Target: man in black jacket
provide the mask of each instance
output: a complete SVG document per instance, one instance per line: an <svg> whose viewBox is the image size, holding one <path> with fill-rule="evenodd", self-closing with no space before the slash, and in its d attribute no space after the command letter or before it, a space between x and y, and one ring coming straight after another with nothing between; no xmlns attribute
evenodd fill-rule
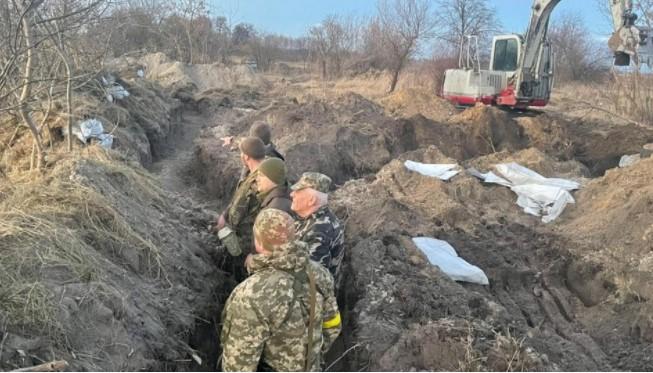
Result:
<svg viewBox="0 0 653 373"><path fill-rule="evenodd" d="M261 163L257 170L258 172L256 183L258 190L257 198L260 202L261 210L269 208L279 209L292 215L290 193L286 177L286 168L284 162L278 158L268 158Z"/></svg>

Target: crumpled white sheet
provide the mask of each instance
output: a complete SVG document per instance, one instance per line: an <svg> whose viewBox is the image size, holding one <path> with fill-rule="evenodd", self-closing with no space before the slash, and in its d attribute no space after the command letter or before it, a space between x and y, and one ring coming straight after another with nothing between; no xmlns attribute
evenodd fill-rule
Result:
<svg viewBox="0 0 653 373"><path fill-rule="evenodd" d="M495 165L498 175L492 172L482 173L474 169L469 169L468 172L488 183L494 183L509 187L514 192L518 195L517 203L526 213L537 216L542 216L543 223L548 223L559 217L567 204L576 202L570 192L579 188L581 184L571 180L556 178L547 178L515 162Z"/></svg>
<svg viewBox="0 0 653 373"><path fill-rule="evenodd" d="M641 157L640 154L636 154L632 155L623 155L620 159L618 167L623 168L631 166L639 161L640 161Z"/></svg>
<svg viewBox="0 0 653 373"><path fill-rule="evenodd" d="M448 242L434 238L424 237L416 237L412 239L415 244L426 256L431 264L438 266L440 270L449 276L452 280L488 285L489 281L484 271L478 267L471 264L459 257L456 251Z"/></svg>
<svg viewBox="0 0 653 373"><path fill-rule="evenodd" d="M408 160L403 163L407 169L417 172L425 176L434 177L444 181L447 181L460 172L457 164L426 164Z"/></svg>
<svg viewBox="0 0 653 373"><path fill-rule="evenodd" d="M113 135L105 133L102 124L99 120L95 119L88 119L83 121L77 126L73 128L73 134L75 134L80 141L86 144L89 139L94 138L98 140L99 145L106 149L111 149L113 142Z"/></svg>

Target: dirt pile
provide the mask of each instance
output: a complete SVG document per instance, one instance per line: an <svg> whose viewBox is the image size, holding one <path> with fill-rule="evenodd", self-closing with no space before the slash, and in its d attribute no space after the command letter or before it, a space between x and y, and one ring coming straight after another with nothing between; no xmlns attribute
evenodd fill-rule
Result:
<svg viewBox="0 0 653 373"><path fill-rule="evenodd" d="M364 176L375 172L402 153L431 145L437 146L446 155L459 161L492 152L490 145L483 136L487 136L496 149L515 149L523 146L525 140L519 137L520 127L513 122L503 125L497 120L487 121L477 125L438 123L419 115L409 119L396 119L386 116L382 107L356 94L349 93L332 100L326 100L310 97L301 102L293 99L277 100L264 108L213 130L214 136L209 136L199 151L199 158L210 158L203 154L215 155L219 150L218 138L227 134L246 135L248 129L254 121L261 120L266 121L272 126L275 143L286 157L291 178L296 179L304 171L319 171L332 177L337 184L341 184L347 180ZM227 178L229 173L219 172Z"/></svg>
<svg viewBox="0 0 653 373"><path fill-rule="evenodd" d="M194 353L187 343L189 333L200 319L210 317L216 306L213 291L222 287L223 278L212 264L205 238L199 233L206 218L202 212L169 197L143 169L123 158L116 158L93 146L83 156L60 161L51 173L34 179L28 178L2 184L0 211L2 217L0 254L0 317L3 321L2 368L10 368L34 365L44 360L65 358L74 370L164 370L176 367Z"/></svg>
<svg viewBox="0 0 653 373"><path fill-rule="evenodd" d="M379 104L383 106L389 115L410 118L418 114L435 121L444 121L455 113L455 108L450 103L429 90L417 88L401 89L389 95L378 100Z"/></svg>
<svg viewBox="0 0 653 373"><path fill-rule="evenodd" d="M494 152L504 150L513 151L526 147L527 140L524 135L523 128L516 123L507 113L494 107L480 104L450 118L450 123L455 123L460 125L465 133L471 137L470 147L481 154L489 154Z"/></svg>
<svg viewBox="0 0 653 373"><path fill-rule="evenodd" d="M491 170L495 164L504 163L515 162L536 172L546 177L553 177L564 178L578 181L590 177L590 173L587 167L576 160L558 161L552 157L536 148L533 147L512 153L505 151L495 153L485 156L472 159L464 163L483 172Z"/></svg>
<svg viewBox="0 0 653 373"><path fill-rule="evenodd" d="M220 64L208 64L204 65L200 64L189 65L178 61L172 61L168 57L161 53L154 53L142 57L139 61L145 68L145 76L149 79L155 80L165 87L173 90L189 88L200 92L209 89L230 89L239 86L246 86L261 87L265 85L265 82L261 76L256 74L246 65L240 65L228 66Z"/></svg>

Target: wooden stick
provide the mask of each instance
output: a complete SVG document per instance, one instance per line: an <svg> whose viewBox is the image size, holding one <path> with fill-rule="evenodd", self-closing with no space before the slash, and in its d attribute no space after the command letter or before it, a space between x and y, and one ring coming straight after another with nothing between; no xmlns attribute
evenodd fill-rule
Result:
<svg viewBox="0 0 653 373"><path fill-rule="evenodd" d="M59 360L57 361L53 361L38 365L14 370L10 372L59 372L65 370L69 365L67 361L63 360Z"/></svg>

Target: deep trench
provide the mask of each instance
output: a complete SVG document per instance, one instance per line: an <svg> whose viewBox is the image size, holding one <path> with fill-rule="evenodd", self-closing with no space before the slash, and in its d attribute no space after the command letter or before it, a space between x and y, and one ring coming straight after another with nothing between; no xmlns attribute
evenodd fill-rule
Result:
<svg viewBox="0 0 653 373"><path fill-rule="evenodd" d="M178 193L190 193L191 199L217 212L228 203L228 200L215 198L203 186L205 177L196 165L194 140L199 136L206 120L205 114L191 100L172 113L173 123L171 131L164 139L154 138L150 139L151 162L145 163L148 170L158 176L167 191ZM195 310L196 322L193 330L189 330L187 343L198 355L202 360L200 365L194 358L177 364L172 370L185 371L213 371L222 369L219 363L221 353L220 334L220 320L223 307L231 291L238 284L231 274L231 266L225 250L220 249L217 239L202 242L206 251L210 253L214 267L223 274L226 281L207 281L213 284L213 303L198 305ZM347 326L350 320L347 316L346 297L342 290L337 298L343 319L343 332L325 358L325 366L331 366L332 371L348 371L347 359L340 358L345 350L344 342L347 338Z"/></svg>
<svg viewBox="0 0 653 373"><path fill-rule="evenodd" d="M208 371L219 369L220 343L219 339L220 317L223 305L236 283L230 276L228 282L214 284L214 300L212 304L198 306L197 312L198 320L194 329L188 332L188 343L202 358L202 364L192 363L185 363L177 367L179 370ZM363 370L366 366L364 353L359 357L359 351L351 348L357 343L352 332L356 327L356 320L352 312L363 290L356 287L356 281L350 280L345 272L344 285L337 296L339 306L343 319L343 332L330 351L325 357L325 367L331 366L331 371ZM164 178L177 178L182 177L184 185L195 183L205 175L196 174L189 178L174 172L166 172L161 162L171 158L181 162L193 162L194 150L193 139L199 135L204 114L194 106L187 106L179 115L178 120L187 124L193 122L195 125L191 131L180 137L174 132L168 137L168 141L156 144L152 151L155 159L150 169ZM581 299L583 295L567 283L567 279L563 277L556 281L557 290L547 290L552 296L552 303L536 305L538 301L536 297L528 296L513 310L519 313L514 317L523 320L525 326L532 328L544 318L551 318L550 312L558 321L551 322L574 326L577 322L573 316L567 315L568 305L561 300L557 291L563 291ZM470 237L465 232L440 232L440 237L445 238L453 243L458 243L457 247L483 248L478 242L493 240L493 236ZM603 175L606 170L617 165L618 159L614 157L607 159L594 159L586 157L582 154L575 154L574 158L590 168L592 178ZM216 251L216 241L205 242L207 251L213 252L212 258L217 271L229 272L226 259L220 251ZM515 303L512 298L501 299L507 296L507 290L500 288L489 288L486 293L489 299L502 303L506 302ZM226 201L211 198L204 189L192 194L192 198L207 198L209 206L216 207L225 205ZM539 266L548 264L544 262L532 262L526 257L520 262L534 274ZM562 267L558 268L556 274L561 274L570 266L579 265L574 258L568 258ZM481 263L480 257L474 258L478 251L471 249L460 253ZM490 271L503 271L503 268L491 268L492 263L486 263ZM350 265L348 255L343 264L345 268ZM174 182L167 186L177 187L181 185ZM529 232L521 236L527 241ZM565 332L558 332L564 341ZM535 309L528 304L534 301ZM501 286L509 286L500 282ZM178 129L183 126L173 126ZM347 242L349 246L355 243ZM520 230L525 227L516 227ZM511 263L510 259L505 263Z"/></svg>

